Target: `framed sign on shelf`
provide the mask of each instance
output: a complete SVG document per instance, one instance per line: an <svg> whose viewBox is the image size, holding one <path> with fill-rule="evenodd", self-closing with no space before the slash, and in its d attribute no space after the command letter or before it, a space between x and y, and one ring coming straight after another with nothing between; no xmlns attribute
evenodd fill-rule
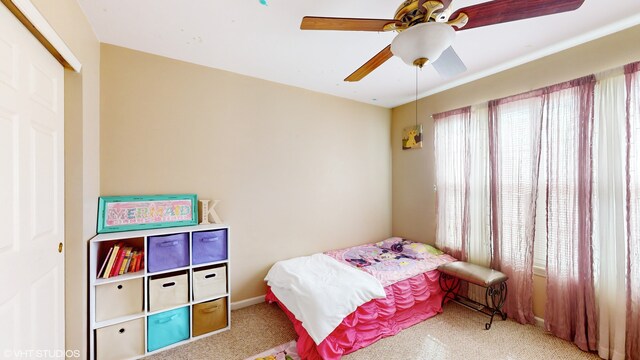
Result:
<svg viewBox="0 0 640 360"><path fill-rule="evenodd" d="M180 195L158 195L136 196L107 196L99 198L97 232L102 233L159 228L180 226L197 225L198 217L197 194L182 194Z"/></svg>

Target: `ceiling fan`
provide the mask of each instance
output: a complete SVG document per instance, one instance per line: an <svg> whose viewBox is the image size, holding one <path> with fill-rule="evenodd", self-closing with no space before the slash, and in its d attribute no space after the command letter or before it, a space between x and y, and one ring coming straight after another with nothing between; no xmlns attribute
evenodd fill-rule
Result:
<svg viewBox="0 0 640 360"><path fill-rule="evenodd" d="M393 19L336 18L307 16L303 18L300 28L304 30L376 31L395 31L399 33L390 44L345 79L350 82L359 81L393 56L398 56L409 64L421 67L427 63L432 63L435 69L444 77L451 77L466 70L466 68L451 46L456 31L576 10L583 4L584 0L495 0L462 8L450 14L449 9L452 0L405 0L398 8Z"/></svg>

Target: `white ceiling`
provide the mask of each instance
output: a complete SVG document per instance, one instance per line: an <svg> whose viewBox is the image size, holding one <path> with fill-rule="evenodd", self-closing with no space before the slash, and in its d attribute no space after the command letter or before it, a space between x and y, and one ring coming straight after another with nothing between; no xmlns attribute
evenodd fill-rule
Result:
<svg viewBox="0 0 640 360"><path fill-rule="evenodd" d="M395 33L327 31L303 31L298 28L304 15L337 17L392 18L401 0L267 0L267 7L258 0L223 1L219 0L78 0L101 42L112 44L215 68L385 107L393 107L412 101L415 96L415 69L405 64L397 57L392 58L359 82L349 83L342 80L392 41ZM468 68L466 72L448 80L442 79L430 65L419 72L419 96L423 97L500 71L640 23L640 0L595 1L586 0L580 9L570 12L458 32L453 46ZM451 6L455 9L482 2L482 0L453 0Z"/></svg>

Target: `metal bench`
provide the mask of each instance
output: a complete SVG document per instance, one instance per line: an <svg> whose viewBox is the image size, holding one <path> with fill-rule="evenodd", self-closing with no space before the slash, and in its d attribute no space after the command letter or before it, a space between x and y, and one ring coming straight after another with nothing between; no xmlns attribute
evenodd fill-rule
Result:
<svg viewBox="0 0 640 360"><path fill-rule="evenodd" d="M449 299L472 310L480 312L490 317L490 321L485 324L485 329L490 330L495 315L498 314L506 321L506 314L501 311L503 305L506 299L507 291L507 287L506 280L509 278L503 273L483 266L461 261L457 261L444 264L439 267L440 275L439 282L441 289L446 292L441 304L444 305L445 301ZM462 280L485 288L485 304L480 303L458 293L460 286Z"/></svg>

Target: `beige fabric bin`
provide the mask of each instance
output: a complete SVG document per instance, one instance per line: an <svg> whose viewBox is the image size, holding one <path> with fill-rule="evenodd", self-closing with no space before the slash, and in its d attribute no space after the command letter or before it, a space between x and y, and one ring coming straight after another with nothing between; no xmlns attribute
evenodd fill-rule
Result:
<svg viewBox="0 0 640 360"><path fill-rule="evenodd" d="M189 300L188 297L189 292L188 287L188 277L187 272L183 274L164 277L151 277L149 280L149 311L156 311L181 305L188 304Z"/></svg>
<svg viewBox="0 0 640 360"><path fill-rule="evenodd" d="M96 360L118 360L141 356L145 354L145 338L144 327L145 325L144 318L141 318L117 324L102 328L96 329Z"/></svg>
<svg viewBox="0 0 640 360"><path fill-rule="evenodd" d="M196 301L225 295L227 292L226 265L220 267L201 269L194 269L193 276L193 299Z"/></svg>
<svg viewBox="0 0 640 360"><path fill-rule="evenodd" d="M143 312L144 308L143 301L143 278L139 278L124 281L104 284L96 286L95 301L95 321L98 322Z"/></svg>
<svg viewBox="0 0 640 360"><path fill-rule="evenodd" d="M193 337L198 336L227 327L228 322L227 315L228 315L227 308L227 297L203 303L193 305Z"/></svg>

